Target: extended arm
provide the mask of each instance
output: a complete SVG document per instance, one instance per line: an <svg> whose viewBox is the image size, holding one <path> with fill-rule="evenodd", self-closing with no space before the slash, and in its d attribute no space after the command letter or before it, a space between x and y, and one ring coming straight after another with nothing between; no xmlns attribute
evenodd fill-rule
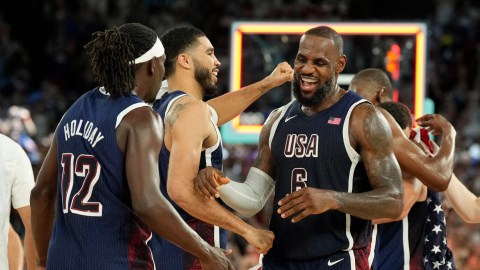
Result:
<svg viewBox="0 0 480 270"><path fill-rule="evenodd" d="M177 212L161 193L158 166L158 161L160 150L163 140L163 128L156 113L148 107L135 109L126 115L117 129L116 135L119 146L125 153L126 172L133 208L138 217L155 232L162 237L175 244L186 251L196 256L202 260L214 255L215 250L213 249L183 221ZM226 269L229 264L227 259L223 256L224 261L219 263L216 267L222 267Z"/></svg>
<svg viewBox="0 0 480 270"><path fill-rule="evenodd" d="M283 62L278 64L275 70L271 74L260 81L244 87L238 90L227 93L208 101L208 104L214 108L218 115L218 121L217 125L220 126L231 120L242 112L255 101L258 99L270 90L284 83L293 79L293 70L287 62Z"/></svg>
<svg viewBox="0 0 480 270"><path fill-rule="evenodd" d="M350 121L350 131L352 140L355 141L360 148L360 154L368 176L369 181L372 187L372 191L361 193L336 193L336 198L338 206L337 210L365 219L372 219L384 217L391 218L396 218L401 214L402 206L402 197L403 193L401 173L399 165L393 153L393 144L392 135L387 122L380 112L368 104L360 104L353 110Z"/></svg>
<svg viewBox="0 0 480 270"><path fill-rule="evenodd" d="M170 158L168 172L167 191L171 198L183 209L191 215L201 220L224 228L242 236L251 243L255 241L257 230L223 207L215 200L210 200L194 190L194 180L197 175L200 161L201 152L204 146L209 146L214 144L217 138L210 120L210 113L205 103L186 97L176 102L166 117L166 146L170 151ZM265 238L260 246L257 242L255 245L263 253L271 247L271 240L273 240L273 234L264 234Z"/></svg>
<svg viewBox="0 0 480 270"><path fill-rule="evenodd" d="M55 208L56 199L57 181L58 168L57 159L57 145L55 136L39 172L34 189L32 190L31 197L31 217L32 229L37 255L37 265L41 267L45 267L49 242L52 234L54 220L56 211Z"/></svg>
<svg viewBox="0 0 480 270"><path fill-rule="evenodd" d="M455 175L453 175L450 184L447 189L445 193L448 199L457 213L465 222L470 223L480 223L480 197L475 196Z"/></svg>
<svg viewBox="0 0 480 270"><path fill-rule="evenodd" d="M456 132L451 125L444 118L436 114L434 119L425 124L432 125L434 128L442 133L442 141L440 149L435 157L429 157L423 150L418 147L407 138L391 115L383 109L379 108L382 112L389 123L393 134L394 142L394 149L395 155L402 169L408 173L416 177L429 188L435 191L444 191L448 186L453 171L454 157L454 144Z"/></svg>
<svg viewBox="0 0 480 270"><path fill-rule="evenodd" d="M261 210L272 193L274 189L274 182L271 177L257 168L253 167L250 170L244 182L240 182L232 181L224 176L222 172L212 167L206 167L200 171L195 180L195 186L196 190L206 197L213 199L215 197L220 197L224 203L242 215L248 217L253 216Z"/></svg>

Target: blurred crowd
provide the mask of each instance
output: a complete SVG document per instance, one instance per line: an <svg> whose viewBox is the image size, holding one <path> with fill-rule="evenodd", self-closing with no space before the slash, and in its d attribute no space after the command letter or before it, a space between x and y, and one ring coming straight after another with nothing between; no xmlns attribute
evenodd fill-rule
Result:
<svg viewBox="0 0 480 270"><path fill-rule="evenodd" d="M218 85L222 92L228 91L229 81L229 52L230 26L233 21L290 21L333 22L408 21L425 22L428 27L427 43L428 47L426 82L428 95L435 103L435 112L443 114L455 127L457 131L455 174L476 194L480 194L480 2L464 0L389 1L369 0L271 0L267 1L233 0L226 2L219 0L200 1L190 0L27 0L23 1L0 1L0 132L8 135L21 144L27 152L37 173L50 142L52 134L63 113L80 95L95 85L83 48L94 31L131 21L143 23L155 29L160 34L170 27L181 25L192 25L204 31L215 46L215 53L222 63ZM463 223L446 202L448 237L449 245L453 250L458 269L480 269L480 225L470 225ZM226 145L224 165L226 173L231 179L243 180L256 155L256 145ZM235 252L233 257L238 269L247 269L256 263L259 255L239 237L231 235L231 246ZM264 73L265 64L249 63L249 73L242 76L242 83L250 83L260 79L254 75ZM267 203L265 210L247 220L260 227L267 227L270 210ZM261 101L267 111L285 101L270 95ZM266 44L274 51L280 44ZM357 66L349 66L350 72L355 72ZM296 44L292 43L291 50L297 50ZM255 59L261 62L266 59Z"/></svg>

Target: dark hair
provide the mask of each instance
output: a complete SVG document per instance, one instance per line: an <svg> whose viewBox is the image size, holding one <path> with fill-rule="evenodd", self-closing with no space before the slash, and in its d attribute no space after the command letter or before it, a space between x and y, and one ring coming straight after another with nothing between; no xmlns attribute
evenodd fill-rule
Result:
<svg viewBox="0 0 480 270"><path fill-rule="evenodd" d="M360 81L362 85L366 85L370 88L380 88L385 87L386 95L391 99L393 99L393 88L390 79L387 74L383 70L375 68L369 68L360 71L353 77L350 84L358 84L358 81Z"/></svg>
<svg viewBox="0 0 480 270"><path fill-rule="evenodd" d="M335 47L340 55L343 55L343 38L333 29L327 26L317 26L319 27L315 27L308 30L303 34L307 35L311 35L329 39L333 41Z"/></svg>
<svg viewBox="0 0 480 270"><path fill-rule="evenodd" d="M385 102L378 105L378 106L383 108L390 113L403 130L404 129L408 127L412 128L412 118L411 113L409 109L405 104L398 102Z"/></svg>
<svg viewBox="0 0 480 270"><path fill-rule="evenodd" d="M131 94L131 92L135 87L135 73L140 64L136 65L130 64L133 60L142 55L153 47L157 38L156 32L148 27L138 23L128 23L118 27L114 27L113 29L95 32L91 41L83 47L87 50L87 55L92 56L91 64L94 76L97 82L104 87L107 92L114 98Z"/></svg>
<svg viewBox="0 0 480 270"><path fill-rule="evenodd" d="M164 64L165 68L165 77L168 77L174 72L176 60L179 54L183 53L190 49L195 47L198 42L198 38L206 36L202 31L194 27L188 26L181 26L179 27L175 27L168 30L160 37L162 43L165 49L166 59Z"/></svg>

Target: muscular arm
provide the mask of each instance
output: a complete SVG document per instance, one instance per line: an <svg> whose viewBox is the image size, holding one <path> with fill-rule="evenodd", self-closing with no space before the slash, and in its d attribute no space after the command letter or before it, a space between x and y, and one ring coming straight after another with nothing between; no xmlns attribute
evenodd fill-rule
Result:
<svg viewBox="0 0 480 270"><path fill-rule="evenodd" d="M314 214L321 214L329 210L337 210L363 219L370 220L382 218L397 218L401 214L403 205L402 200L403 191L401 174L399 166L393 154L392 137L388 124L381 114L371 105L366 103L358 105L353 111L350 118L349 133L351 144L354 149L360 149L360 156L363 161L372 191L360 193L351 193L307 187L298 190L281 199L278 203L280 207L277 211L283 219L298 214L291 219L292 222L298 222L309 215Z"/></svg>
<svg viewBox="0 0 480 270"><path fill-rule="evenodd" d="M31 204L31 220L33 236L37 255L37 266L46 267L46 261L49 241L51 237L56 210L55 209L57 184L58 165L57 160L57 145L55 137L54 138L37 177L36 184L32 191L30 200Z"/></svg>
<svg viewBox="0 0 480 270"><path fill-rule="evenodd" d="M393 153L393 144L392 135L384 116L369 104L361 104L354 109L351 116L349 130L352 138L360 148L360 155L365 167L369 181L372 187L372 191L361 193L352 193L336 192L335 197L337 206L337 210L365 219L390 218L396 218L401 214L402 208L402 194L403 192L400 168Z"/></svg>
<svg viewBox="0 0 480 270"><path fill-rule="evenodd" d="M182 219L170 203L164 197L159 190L160 184L158 165L158 161L160 150L163 140L163 129L158 116L154 111L145 107L136 109L127 114L117 129L117 141L121 149L125 152L126 172L127 179L130 190L133 209L138 217L155 232L162 237L200 258L204 258L208 251L206 242L201 239Z"/></svg>
<svg viewBox="0 0 480 270"><path fill-rule="evenodd" d="M447 189L445 193L448 199L457 213L465 222L470 223L480 223L480 197L475 196L455 175L453 175L450 184Z"/></svg>
<svg viewBox="0 0 480 270"><path fill-rule="evenodd" d="M419 180L414 177L408 176L403 178L403 186L404 190L403 195L403 207L402 214L397 218L392 219L390 218L386 218L373 220L373 224L379 224L397 221L404 219L408 214L413 205L418 201L423 189L426 188Z"/></svg>
<svg viewBox="0 0 480 270"><path fill-rule="evenodd" d="M454 148L455 132L448 123L442 122L443 126L447 126L442 133L442 144L436 156L432 158L430 157L407 138L391 115L383 109L379 108L389 123L393 134L394 149L395 155L402 169L408 173L416 177L429 188L435 191L443 191L447 188L453 171L454 153Z"/></svg>
<svg viewBox="0 0 480 270"><path fill-rule="evenodd" d="M231 120L238 115L254 102L270 90L284 83L293 79L293 70L287 62L283 62L278 64L275 70L271 74L260 81L244 87L238 90L227 93L208 101L208 104L214 108L218 115L218 121L217 125L220 126Z"/></svg>
<svg viewBox="0 0 480 270"><path fill-rule="evenodd" d="M216 139L210 119L210 114L205 104L192 98L186 97L176 102L166 117L166 134L170 139L166 146L170 149L170 158L168 172L167 191L170 196L180 207L193 216L208 223L214 224L231 231L244 237L248 240L248 235L254 228L220 205L217 201L206 198L194 190L194 180L198 172L201 151L204 143L214 143L207 139L212 136Z"/></svg>

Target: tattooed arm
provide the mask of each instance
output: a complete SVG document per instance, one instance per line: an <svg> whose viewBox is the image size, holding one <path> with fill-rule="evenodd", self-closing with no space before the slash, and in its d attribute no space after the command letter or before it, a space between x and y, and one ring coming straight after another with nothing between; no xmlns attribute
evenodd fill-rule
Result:
<svg viewBox="0 0 480 270"><path fill-rule="evenodd" d="M219 226L242 236L250 243L256 247L261 253L265 253L271 247L273 239L273 235L270 231L260 230L248 224L222 206L215 200L210 200L194 190L194 180L198 172L202 150L215 144L217 140L217 135L210 120L210 111L204 102L190 97L184 97L175 102L171 110L165 117L165 147L170 150L170 158L168 172L167 191L171 199L177 203L181 208L191 215L208 223Z"/></svg>
<svg viewBox="0 0 480 270"><path fill-rule="evenodd" d="M368 192L360 193L348 193L306 187L292 193L279 201L280 207L278 211L284 218L297 214L291 222L297 222L311 214L320 214L331 209L340 211L360 218L369 220L381 218L396 218L402 213L402 198L403 192L400 168L393 154L392 135L385 118L370 104L359 104L353 111L350 120L349 132L352 145L355 149L360 149L360 154L365 166L369 181L373 190Z"/></svg>
<svg viewBox="0 0 480 270"><path fill-rule="evenodd" d="M437 154L433 158L428 155L405 136L400 127L392 116L383 108L379 108L389 123L393 134L394 150L395 155L402 169L408 173L416 177L429 188L435 191L442 191L446 190L452 176L454 161L454 151L456 131L453 127L445 118L440 115L428 115L421 118L422 120L429 116L429 118L425 123L419 122L420 125L426 125L436 133L441 134L442 141L441 146Z"/></svg>

